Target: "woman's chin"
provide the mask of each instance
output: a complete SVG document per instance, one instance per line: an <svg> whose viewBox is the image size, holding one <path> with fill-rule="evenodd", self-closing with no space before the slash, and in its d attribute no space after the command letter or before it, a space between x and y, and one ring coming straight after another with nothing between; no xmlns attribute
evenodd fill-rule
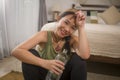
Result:
<svg viewBox="0 0 120 80"><path fill-rule="evenodd" d="M60 38L64 38L64 36L63 35L59 35Z"/></svg>

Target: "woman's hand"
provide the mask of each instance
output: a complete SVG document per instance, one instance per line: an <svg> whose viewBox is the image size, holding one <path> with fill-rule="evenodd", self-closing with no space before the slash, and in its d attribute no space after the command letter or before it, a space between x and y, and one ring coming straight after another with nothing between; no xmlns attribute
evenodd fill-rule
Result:
<svg viewBox="0 0 120 80"><path fill-rule="evenodd" d="M76 21L76 25L79 27L77 28L82 27L83 27L85 23L85 16L83 12L81 11L77 11L76 14L77 16Z"/></svg>
<svg viewBox="0 0 120 80"><path fill-rule="evenodd" d="M49 70L58 75L62 73L64 69L64 63L58 60L44 60L43 63L42 67L43 67Z"/></svg>

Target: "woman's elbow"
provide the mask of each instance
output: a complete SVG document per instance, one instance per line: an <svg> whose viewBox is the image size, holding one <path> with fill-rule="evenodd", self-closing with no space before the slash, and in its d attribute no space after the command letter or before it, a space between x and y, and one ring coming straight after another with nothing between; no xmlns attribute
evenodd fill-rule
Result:
<svg viewBox="0 0 120 80"><path fill-rule="evenodd" d="M85 59L85 60L90 58L90 52L89 51L84 53L83 54L83 59Z"/></svg>
<svg viewBox="0 0 120 80"><path fill-rule="evenodd" d="M85 59L89 59L90 57L90 49L88 49L87 51L86 49L85 55Z"/></svg>
<svg viewBox="0 0 120 80"><path fill-rule="evenodd" d="M85 59L89 59L90 55L90 50L87 50L83 52L79 52L78 54L81 58L87 60Z"/></svg>
<svg viewBox="0 0 120 80"><path fill-rule="evenodd" d="M15 57L19 54L17 53L20 53L20 49L19 48L15 48L11 51L11 55Z"/></svg>
<svg viewBox="0 0 120 80"><path fill-rule="evenodd" d="M91 54L86 54L84 57L84 59L89 59L90 55Z"/></svg>
<svg viewBox="0 0 120 80"><path fill-rule="evenodd" d="M16 49L14 49L11 51L11 55L14 56L15 56L16 52Z"/></svg>

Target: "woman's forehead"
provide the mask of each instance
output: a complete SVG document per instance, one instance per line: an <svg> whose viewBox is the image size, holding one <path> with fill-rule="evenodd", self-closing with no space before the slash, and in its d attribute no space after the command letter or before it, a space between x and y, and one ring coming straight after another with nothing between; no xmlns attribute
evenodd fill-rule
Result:
<svg viewBox="0 0 120 80"><path fill-rule="evenodd" d="M63 20L69 23L70 26L75 26L76 24L75 20L75 16L73 15L68 15L64 17L63 16Z"/></svg>
<svg viewBox="0 0 120 80"><path fill-rule="evenodd" d="M73 19L71 20L75 20L75 16L73 15L68 15L64 17L67 18L70 20Z"/></svg>
<svg viewBox="0 0 120 80"><path fill-rule="evenodd" d="M72 23L73 24L75 24L75 19L74 15L68 15L63 18L65 19Z"/></svg>

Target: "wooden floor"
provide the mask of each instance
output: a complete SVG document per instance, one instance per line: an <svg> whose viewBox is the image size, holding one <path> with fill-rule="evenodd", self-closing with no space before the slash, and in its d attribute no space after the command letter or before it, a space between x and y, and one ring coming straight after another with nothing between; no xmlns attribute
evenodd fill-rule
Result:
<svg viewBox="0 0 120 80"><path fill-rule="evenodd" d="M120 65L116 64L105 63L101 62L97 62L87 61L87 71L90 72L101 74L109 75L113 76L117 76L120 77Z"/></svg>

